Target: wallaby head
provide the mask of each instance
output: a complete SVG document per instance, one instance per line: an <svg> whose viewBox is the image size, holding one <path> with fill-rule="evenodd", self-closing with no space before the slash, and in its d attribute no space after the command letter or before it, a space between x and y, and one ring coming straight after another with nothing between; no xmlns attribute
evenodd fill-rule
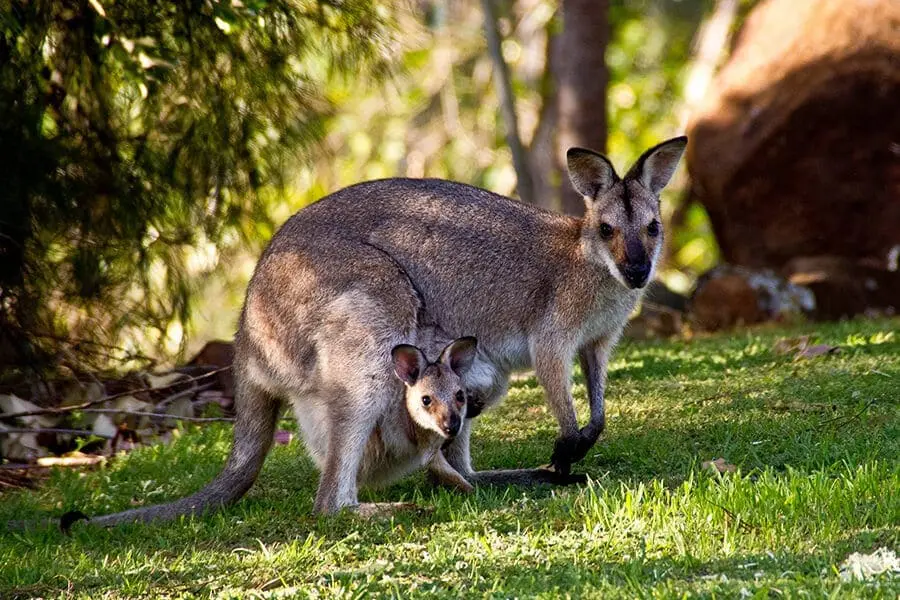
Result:
<svg viewBox="0 0 900 600"><path fill-rule="evenodd" d="M465 415L467 400L462 383L462 377L472 364L476 353L477 343L475 337L462 337L451 342L444 348L436 362L429 362L422 350L413 345L403 344L394 347L391 352L395 373L406 384L406 403L409 414L415 423L422 428L433 431L446 438L455 437L460 429Z"/></svg>
<svg viewBox="0 0 900 600"><path fill-rule="evenodd" d="M643 287L650 280L663 244L659 194L672 177L687 143L687 137L678 137L662 143L646 151L636 162L623 178L619 177L610 161L602 155L588 149L572 148L567 151L567 162L570 179L577 191L583 195L586 203L586 210L582 234L583 247L589 261L604 263L616 279L625 286L632 289Z"/></svg>

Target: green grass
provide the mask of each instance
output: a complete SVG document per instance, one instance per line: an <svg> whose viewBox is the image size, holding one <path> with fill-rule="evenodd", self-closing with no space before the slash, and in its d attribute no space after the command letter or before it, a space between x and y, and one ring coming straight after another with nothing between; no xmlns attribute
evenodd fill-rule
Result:
<svg viewBox="0 0 900 600"><path fill-rule="evenodd" d="M472 497L430 488L420 474L388 489L364 493L363 500L411 500L433 511L397 513L394 518L367 522L348 514L325 520L310 516L317 475L298 442L274 449L257 484L240 504L205 518L171 524L98 530L78 526L70 539L53 530L0 534L0 597L269 597L302 596L359 598L368 596L673 598L694 597L897 598L900 578L843 583L836 568L851 553L900 546L900 320L880 320L756 330L685 342L623 343L611 364L607 433L579 467L592 477L588 486L550 489L479 489ZM134 498L152 502L179 497L201 486L217 472L229 447L229 427L185 428L172 444L143 448L95 472L59 471L42 490L0 496L0 521L37 518L75 507L96 514L128 508ZM516 383L502 406L478 419L472 454L479 468L533 466L547 462L557 430L533 378ZM837 355L798 361L771 351L777 338L806 333L843 348ZM737 466L738 472L719 475L701 469L701 462L719 457ZM585 389L579 375L574 389L583 412Z"/></svg>

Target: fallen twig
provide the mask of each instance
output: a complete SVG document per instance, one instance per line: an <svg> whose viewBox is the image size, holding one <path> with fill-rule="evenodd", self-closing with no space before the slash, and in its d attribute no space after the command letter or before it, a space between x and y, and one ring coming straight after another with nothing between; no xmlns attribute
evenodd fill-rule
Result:
<svg viewBox="0 0 900 600"><path fill-rule="evenodd" d="M37 459L37 465L49 467L64 467L87 466L95 465L106 461L108 457L101 455L82 455L78 456L59 456L41 457Z"/></svg>
<svg viewBox="0 0 900 600"><path fill-rule="evenodd" d="M60 428L5 428L0 430L0 435L10 434L31 433L37 434L46 433L54 433L89 436L94 436L107 439L112 439L115 435L102 434L87 430L83 430Z"/></svg>
<svg viewBox="0 0 900 600"><path fill-rule="evenodd" d="M172 419L191 422L234 422L234 418L222 417L197 417L181 416L164 413L151 412L147 411L135 411L123 409L117 409L113 408L107 409L95 409L87 408L81 412L90 413L115 414L121 414L133 416L137 416L158 417L166 419Z"/></svg>
<svg viewBox="0 0 900 600"><path fill-rule="evenodd" d="M154 405L154 410L163 410L167 406L182 398L189 397L211 388L214 384L214 382L210 382L208 383L194 386L189 389L178 392L161 400ZM194 383L185 381L185 383Z"/></svg>
<svg viewBox="0 0 900 600"><path fill-rule="evenodd" d="M753 532L755 530L757 531L761 528L757 525L736 514L727 508L707 499L706 502L714 507L719 509L738 526L737 527L747 533Z"/></svg>
<svg viewBox="0 0 900 600"><path fill-rule="evenodd" d="M159 387L147 387L124 391L98 399L75 405L26 411L16 413L0 414L0 419L6 419L53 414L63 414L91 407L108 401L142 392L158 391L168 389L176 386L188 384L210 377L230 368L230 365L213 370L201 375L184 379ZM191 389L192 393L204 390L214 384L210 384L205 387L201 386ZM183 393L179 392L176 396Z"/></svg>
<svg viewBox="0 0 900 600"><path fill-rule="evenodd" d="M848 423L862 416L870 407L876 403L875 399L869 401L857 412L849 416L841 415L822 421L816 425L817 429L822 426L844 421L840 425Z"/></svg>

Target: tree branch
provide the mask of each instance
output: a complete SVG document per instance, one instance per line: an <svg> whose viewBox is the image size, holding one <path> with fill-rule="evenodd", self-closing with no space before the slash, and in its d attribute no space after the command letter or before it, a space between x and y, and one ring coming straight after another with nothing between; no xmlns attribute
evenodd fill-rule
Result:
<svg viewBox="0 0 900 600"><path fill-rule="evenodd" d="M517 177L517 188L519 197L525 202L534 204L533 181L525 150L519 135L518 123L509 71L502 54L501 42L494 11L493 0L481 0L484 14L484 26L489 54L494 65L496 90L500 100L501 110L506 128L506 139L512 155L514 167Z"/></svg>
<svg viewBox="0 0 900 600"><path fill-rule="evenodd" d="M165 386L140 388L121 392L95 400L76 405L27 411L5 414L0 413L0 419L8 419L33 416L59 414L63 414L91 407L108 401L142 392L165 390L176 386L194 383L202 379L208 378L230 368L230 365L216 369L204 374L174 382ZM202 391L214 384L208 383L191 389L192 393ZM179 392L173 396L182 396L185 392Z"/></svg>
<svg viewBox="0 0 900 600"><path fill-rule="evenodd" d="M107 439L112 439L116 436L111 435L96 433L92 431L63 428L10 428L6 429L0 429L0 435L12 434L31 433L37 434L46 433L52 433L67 434L89 436L94 436Z"/></svg>

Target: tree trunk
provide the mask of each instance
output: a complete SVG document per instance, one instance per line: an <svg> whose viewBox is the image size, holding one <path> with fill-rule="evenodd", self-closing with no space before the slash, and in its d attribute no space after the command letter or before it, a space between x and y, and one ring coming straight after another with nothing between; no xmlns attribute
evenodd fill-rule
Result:
<svg viewBox="0 0 900 600"><path fill-rule="evenodd" d="M565 154L568 148L578 146L604 152L606 148L607 131L606 92L609 75L605 60L605 53L610 37L608 16L609 0L563 0L561 5L562 17L562 30L553 42L557 110L558 114L557 156L564 173L560 185L562 211L569 214L582 214L584 210L584 201L571 185L565 173Z"/></svg>

